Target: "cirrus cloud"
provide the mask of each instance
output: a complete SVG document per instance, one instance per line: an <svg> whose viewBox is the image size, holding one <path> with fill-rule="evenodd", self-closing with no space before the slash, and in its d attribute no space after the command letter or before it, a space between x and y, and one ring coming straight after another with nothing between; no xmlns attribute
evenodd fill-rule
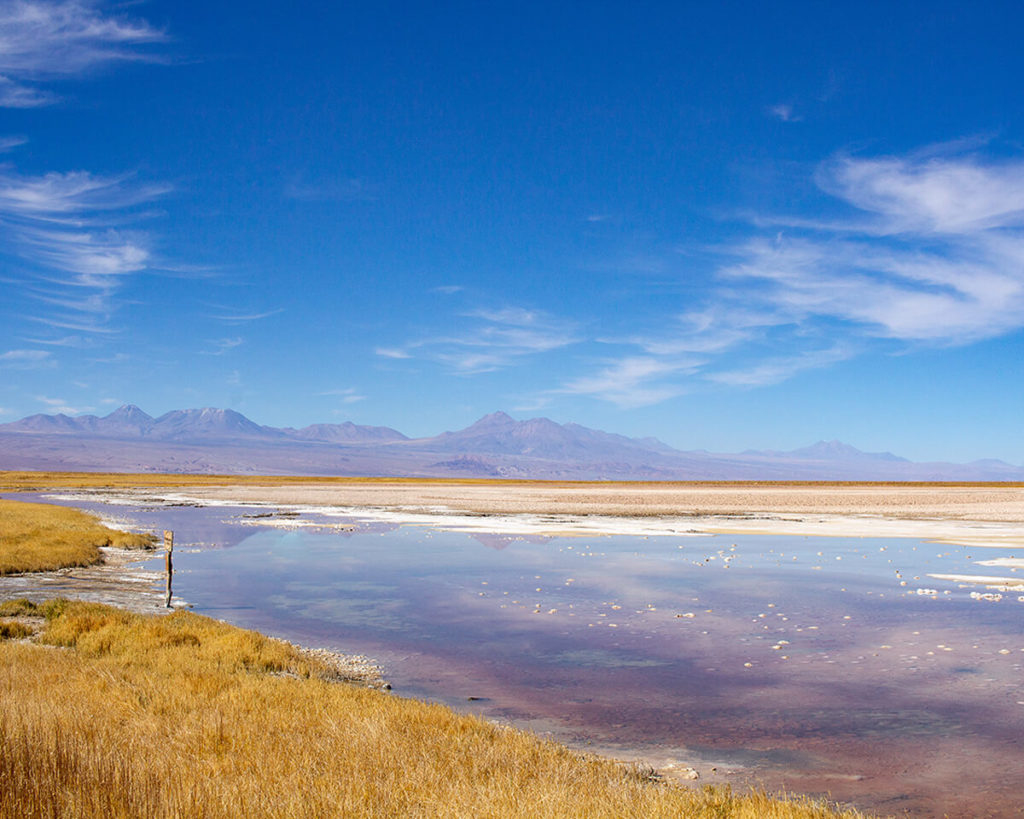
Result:
<svg viewBox="0 0 1024 819"><path fill-rule="evenodd" d="M142 46L165 41L166 35L146 22L105 14L96 3L85 0L66 0L62 2L45 2L41 0L11 0L0 4L0 107L31 108L52 104L60 97L39 85L46 81L82 74L115 62L151 60L155 57L141 50Z"/></svg>
<svg viewBox="0 0 1024 819"><path fill-rule="evenodd" d="M519 307L507 307L499 309L481 309L461 314L464 326L461 333L423 338L398 347L380 347L375 350L378 356L391 359L423 358L442 363L457 374L470 375L503 369L534 355L565 347L578 341L573 323L539 310L531 310Z"/></svg>
<svg viewBox="0 0 1024 819"><path fill-rule="evenodd" d="M678 314L670 331L611 341L626 349L594 374L567 380L563 392L587 394L624 406L654 403L702 384L749 388L781 382L803 371L831 366L869 351L905 352L916 348L966 345L1024 330L1024 157L993 158L963 144L930 148L904 156L859 157L844 154L822 164L814 176L819 187L845 215L831 221L759 213L754 225L774 228L774 236L759 232L719 251L732 259L718 269L701 302Z"/></svg>
<svg viewBox="0 0 1024 819"><path fill-rule="evenodd" d="M115 297L128 275L150 268L152 261L149 234L125 226L139 217L138 207L153 202L169 190L167 186L137 183L131 176L103 177L84 172L50 173L38 176L21 176L9 170L0 170L0 228L15 252L30 270L20 282L25 293L54 309L44 315L27 317L52 327L87 332L109 332L107 324L117 306Z"/></svg>

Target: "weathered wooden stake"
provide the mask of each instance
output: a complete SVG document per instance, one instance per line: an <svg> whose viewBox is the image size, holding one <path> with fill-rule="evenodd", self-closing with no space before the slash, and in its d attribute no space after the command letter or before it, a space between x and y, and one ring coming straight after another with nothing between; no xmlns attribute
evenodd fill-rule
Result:
<svg viewBox="0 0 1024 819"><path fill-rule="evenodd" d="M163 536L166 553L165 555L166 567L166 588L165 607L171 608L173 566L172 562L173 542L173 531L169 530L164 530Z"/></svg>

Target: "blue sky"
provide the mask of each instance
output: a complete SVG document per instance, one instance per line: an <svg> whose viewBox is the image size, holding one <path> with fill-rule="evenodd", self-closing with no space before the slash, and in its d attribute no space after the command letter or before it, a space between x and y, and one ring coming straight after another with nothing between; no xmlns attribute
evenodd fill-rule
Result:
<svg viewBox="0 0 1024 819"><path fill-rule="evenodd" d="M229 406L262 423L282 426L348 420L393 426L412 436L459 428L496 409L662 439L683 449L793 448L831 437L920 460L994 457L1024 463L1024 107L1020 103L1022 10L1014 3L377 3L369 4L0 2L0 422L37 412L99 413L130 401L155 414L181 407Z"/></svg>

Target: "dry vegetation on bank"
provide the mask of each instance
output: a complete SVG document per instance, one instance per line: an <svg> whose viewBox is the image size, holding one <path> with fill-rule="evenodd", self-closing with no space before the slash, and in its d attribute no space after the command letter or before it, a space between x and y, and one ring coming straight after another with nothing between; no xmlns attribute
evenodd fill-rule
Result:
<svg viewBox="0 0 1024 819"><path fill-rule="evenodd" d="M777 802L762 795L737 796L724 789L690 790L651 781L639 772L610 761L583 757L555 744L436 706L334 681L331 668L278 641L187 612L145 617L94 604L52 601L37 608L19 601L0 605L0 616L19 615L23 623L43 614L39 643L0 641L0 817L71 815L78 817L146 816L311 816L680 817L821 817L837 815L809 801Z"/></svg>
<svg viewBox="0 0 1024 819"><path fill-rule="evenodd" d="M703 480L685 481L573 481L517 479L329 476L269 475L231 475L172 473L118 473L84 472L0 471L0 491L32 491L64 488L87 489L137 489L219 486L290 486L399 485L581 487L616 487L639 488L645 486L664 488L697 486L702 487L919 487L927 488L960 487L1005 489L1024 488L1022 482L984 482L802 481L743 480L739 481Z"/></svg>
<svg viewBox="0 0 1024 819"><path fill-rule="evenodd" d="M0 575L93 565L101 560L100 546L112 546L123 548L150 548L154 542L151 536L120 531L104 526L93 516L78 510L51 505L0 500Z"/></svg>

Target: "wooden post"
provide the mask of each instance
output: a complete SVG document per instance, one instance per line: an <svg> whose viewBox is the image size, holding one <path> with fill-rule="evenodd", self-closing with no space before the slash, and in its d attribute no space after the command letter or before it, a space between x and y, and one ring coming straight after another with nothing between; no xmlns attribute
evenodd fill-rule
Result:
<svg viewBox="0 0 1024 819"><path fill-rule="evenodd" d="M173 566L172 562L173 542L173 531L169 530L165 530L163 534L166 553L165 555L166 569L166 587L165 608L171 608Z"/></svg>

